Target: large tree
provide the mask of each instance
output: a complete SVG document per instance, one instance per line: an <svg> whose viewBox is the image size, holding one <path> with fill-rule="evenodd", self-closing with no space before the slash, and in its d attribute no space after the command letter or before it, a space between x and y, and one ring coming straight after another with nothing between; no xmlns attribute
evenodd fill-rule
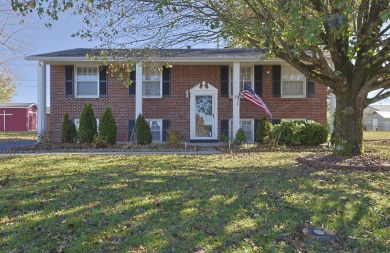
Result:
<svg viewBox="0 0 390 253"><path fill-rule="evenodd" d="M363 109L369 104L390 96L390 39L389 35L390 25L390 7L389 0L157 0L114 0L62 1L31 0L27 1L12 1L14 9L25 14L35 8L40 15L47 14L56 20L59 12L72 8L75 13L83 14L86 27L75 34L87 38L100 38L102 45L114 47L120 46L131 47L142 45L152 47L168 47L179 45L202 43L226 40L232 44L249 46L268 51L270 57L275 56L282 58L304 74L330 88L336 96L337 106L335 116L335 152L350 155L357 155L363 152L363 134L362 121ZM367 97L371 91L378 91L374 97Z"/></svg>

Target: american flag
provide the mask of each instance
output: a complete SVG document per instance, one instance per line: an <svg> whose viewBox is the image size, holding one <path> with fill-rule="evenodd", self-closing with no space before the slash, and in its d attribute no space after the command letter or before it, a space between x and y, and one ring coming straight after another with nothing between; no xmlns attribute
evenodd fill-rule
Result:
<svg viewBox="0 0 390 253"><path fill-rule="evenodd" d="M267 115L269 115L272 119L272 115L271 113L265 104L262 100L247 83L245 83L244 88L244 90L241 95L244 98L254 105L259 107L265 111Z"/></svg>

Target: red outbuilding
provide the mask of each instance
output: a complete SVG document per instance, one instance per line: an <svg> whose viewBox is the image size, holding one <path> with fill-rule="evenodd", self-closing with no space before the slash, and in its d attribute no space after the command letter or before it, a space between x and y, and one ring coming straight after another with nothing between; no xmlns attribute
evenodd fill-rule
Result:
<svg viewBox="0 0 390 253"><path fill-rule="evenodd" d="M0 131L37 131L37 105L34 103L0 103Z"/></svg>

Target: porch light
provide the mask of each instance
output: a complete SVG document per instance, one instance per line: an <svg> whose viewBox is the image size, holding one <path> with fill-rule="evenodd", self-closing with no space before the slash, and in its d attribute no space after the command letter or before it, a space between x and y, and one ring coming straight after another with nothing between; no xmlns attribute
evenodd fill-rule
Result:
<svg viewBox="0 0 390 253"><path fill-rule="evenodd" d="M186 98L189 98L190 91L188 90L185 91Z"/></svg>
<svg viewBox="0 0 390 253"><path fill-rule="evenodd" d="M270 73L270 70L267 70L266 73L268 75L270 75L271 71Z"/></svg>

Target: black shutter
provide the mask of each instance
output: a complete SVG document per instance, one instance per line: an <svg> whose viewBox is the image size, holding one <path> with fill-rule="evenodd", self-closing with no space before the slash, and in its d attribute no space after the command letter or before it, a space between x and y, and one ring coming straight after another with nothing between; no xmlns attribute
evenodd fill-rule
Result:
<svg viewBox="0 0 390 253"><path fill-rule="evenodd" d="M163 91L163 95L164 97L168 97L172 94L170 94L170 90L171 72L171 68L163 67L162 74L163 80L162 85L163 85L162 89Z"/></svg>
<svg viewBox="0 0 390 253"><path fill-rule="evenodd" d="M132 142L135 141L135 120L133 119L128 121L128 133L127 140Z"/></svg>
<svg viewBox="0 0 390 253"><path fill-rule="evenodd" d="M74 66L72 65L66 65L65 68L65 96L73 97L74 78Z"/></svg>
<svg viewBox="0 0 390 253"><path fill-rule="evenodd" d="M220 68L221 84L220 82L221 88L221 96L229 96L229 66L221 66Z"/></svg>
<svg viewBox="0 0 390 253"><path fill-rule="evenodd" d="M314 80L312 80L308 78L306 78L306 97L309 98L315 97L315 84ZM309 66L313 69L314 69L314 66Z"/></svg>
<svg viewBox="0 0 390 253"><path fill-rule="evenodd" d="M163 119L162 123L162 127L163 131L162 132L163 136L162 137L162 141L164 142L168 141L169 134L170 124L171 126L171 121L166 119Z"/></svg>
<svg viewBox="0 0 390 253"><path fill-rule="evenodd" d="M272 119L272 122L270 123L275 124L280 124L281 123L281 119Z"/></svg>
<svg viewBox="0 0 390 253"><path fill-rule="evenodd" d="M107 72L108 70L107 66L100 66L99 71L99 91L100 97L107 97L108 93L108 76Z"/></svg>
<svg viewBox="0 0 390 253"><path fill-rule="evenodd" d="M130 86L129 87L129 96L135 96L136 92L136 72L135 70L130 72L130 77L129 77L132 82Z"/></svg>
<svg viewBox="0 0 390 253"><path fill-rule="evenodd" d="M281 66L279 65L276 65L272 66L272 93L274 97L280 97L281 95Z"/></svg>
<svg viewBox="0 0 390 253"><path fill-rule="evenodd" d="M315 82L313 80L309 80L308 78L306 85L307 85L307 88L306 93L308 98L312 98L315 97Z"/></svg>
<svg viewBox="0 0 390 253"><path fill-rule="evenodd" d="M260 96L261 98L263 95L263 66L259 65L255 65L254 68L254 87L256 94Z"/></svg>
<svg viewBox="0 0 390 253"><path fill-rule="evenodd" d="M229 138L229 120L227 119L224 119L220 120L220 140L223 141L224 141Z"/></svg>
<svg viewBox="0 0 390 253"><path fill-rule="evenodd" d="M254 127L255 127L254 131L256 131L259 123L261 121L259 119L255 119L254 122Z"/></svg>
<svg viewBox="0 0 390 253"><path fill-rule="evenodd" d="M258 141L256 139L256 134L258 126L260 122L260 120L259 119L255 119L254 122L254 127L253 136L254 134L253 138L254 142Z"/></svg>

